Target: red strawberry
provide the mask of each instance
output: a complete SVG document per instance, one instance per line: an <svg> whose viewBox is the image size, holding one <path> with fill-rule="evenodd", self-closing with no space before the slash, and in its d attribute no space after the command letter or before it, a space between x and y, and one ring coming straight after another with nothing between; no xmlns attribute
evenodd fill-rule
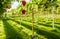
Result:
<svg viewBox="0 0 60 39"><path fill-rule="evenodd" d="M8 6L5 7L8 8Z"/></svg>
<svg viewBox="0 0 60 39"><path fill-rule="evenodd" d="M26 10L22 10L22 14L25 14Z"/></svg>
<svg viewBox="0 0 60 39"><path fill-rule="evenodd" d="M7 5L6 8L8 9L12 8L11 7Z"/></svg>
<svg viewBox="0 0 60 39"><path fill-rule="evenodd" d="M26 4L26 1L24 0L22 2L23 6L27 5Z"/></svg>

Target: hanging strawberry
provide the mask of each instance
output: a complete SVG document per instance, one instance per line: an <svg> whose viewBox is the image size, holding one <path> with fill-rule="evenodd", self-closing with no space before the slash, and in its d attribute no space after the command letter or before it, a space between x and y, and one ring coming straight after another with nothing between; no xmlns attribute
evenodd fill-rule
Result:
<svg viewBox="0 0 60 39"><path fill-rule="evenodd" d="M23 7L24 6L26 5L26 1L24 0L22 0Z"/></svg>
<svg viewBox="0 0 60 39"><path fill-rule="evenodd" d="M22 10L22 14L25 14L26 10Z"/></svg>
<svg viewBox="0 0 60 39"><path fill-rule="evenodd" d="M7 9L10 9L11 7L8 3L6 6Z"/></svg>
<svg viewBox="0 0 60 39"><path fill-rule="evenodd" d="M5 7L8 8L8 6Z"/></svg>

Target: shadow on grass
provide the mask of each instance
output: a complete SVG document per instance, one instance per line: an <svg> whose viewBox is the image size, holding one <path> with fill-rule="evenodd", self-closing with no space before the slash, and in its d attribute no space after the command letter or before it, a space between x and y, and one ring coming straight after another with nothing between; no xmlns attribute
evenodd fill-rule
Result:
<svg viewBox="0 0 60 39"><path fill-rule="evenodd" d="M7 38L5 39L23 39L21 35L18 33L17 32L10 24L6 22L7 21L3 19L3 23L5 28L6 36Z"/></svg>
<svg viewBox="0 0 60 39"><path fill-rule="evenodd" d="M51 29L51 32L55 32L59 34L60 34L60 30L53 29L52 31Z"/></svg>
<svg viewBox="0 0 60 39"><path fill-rule="evenodd" d="M42 21L42 23L38 23L39 21L37 23L39 24L37 25L42 25L47 27L51 27L53 26L49 24L52 24L52 22L48 22ZM60 27L56 25L55 25L55 29L56 28L60 29ZM31 21L24 20L22 21L26 21L32 23ZM59 24L60 26L60 23L55 23L55 24ZM43 24L44 23L46 24Z"/></svg>
<svg viewBox="0 0 60 39"><path fill-rule="evenodd" d="M48 24L39 23L37 24L42 25L48 27L52 27L52 25ZM56 28L60 29L60 27L56 25L55 24L55 28Z"/></svg>
<svg viewBox="0 0 60 39"><path fill-rule="evenodd" d="M48 32L44 30L38 29L36 26L38 25L35 25L34 30L35 30L37 34L45 36L47 39L60 39L60 36L56 35L55 33L49 32ZM25 23L25 25L22 21L21 25L22 25L27 28L31 30L32 30L32 29L31 25L29 25ZM19 24L21 23L20 22L13 20L14 21Z"/></svg>
<svg viewBox="0 0 60 39"><path fill-rule="evenodd" d="M60 25L60 23L54 23L59 25Z"/></svg>

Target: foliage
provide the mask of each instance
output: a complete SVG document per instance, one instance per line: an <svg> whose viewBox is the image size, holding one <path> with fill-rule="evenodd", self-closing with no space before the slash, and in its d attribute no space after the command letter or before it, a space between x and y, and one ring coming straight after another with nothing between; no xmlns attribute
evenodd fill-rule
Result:
<svg viewBox="0 0 60 39"><path fill-rule="evenodd" d="M11 4L11 0L0 0L0 15L4 13L6 10L6 5L9 4ZM10 5L10 6L11 6L12 5Z"/></svg>

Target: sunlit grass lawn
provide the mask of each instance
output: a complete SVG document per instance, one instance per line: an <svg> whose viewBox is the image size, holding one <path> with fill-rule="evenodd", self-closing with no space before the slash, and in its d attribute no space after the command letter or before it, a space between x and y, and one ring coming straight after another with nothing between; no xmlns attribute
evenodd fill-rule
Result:
<svg viewBox="0 0 60 39"><path fill-rule="evenodd" d="M28 18L24 17L20 20L20 17L15 17L13 18L4 18L0 19L1 27L0 25L0 30L3 30L1 32L2 34L0 36L1 39L31 39L32 31L32 18L30 17L26 17ZM34 24L34 28L35 36L40 38L43 39L60 39L60 18L54 18L55 20L55 28L53 30L52 23L52 18L48 18L48 22L46 19L47 18L41 17L40 16L37 20L35 17ZM21 23L21 24L20 26L20 21ZM21 21L21 20L22 20L23 21ZM35 39L36 39L36 38L35 37Z"/></svg>

